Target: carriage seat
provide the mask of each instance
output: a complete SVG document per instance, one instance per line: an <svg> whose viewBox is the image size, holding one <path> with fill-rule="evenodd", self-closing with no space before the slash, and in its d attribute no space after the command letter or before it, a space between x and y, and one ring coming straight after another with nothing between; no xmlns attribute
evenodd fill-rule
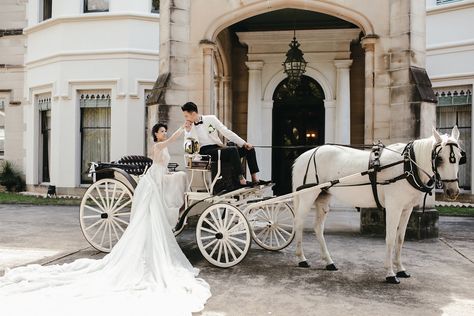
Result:
<svg viewBox="0 0 474 316"><path fill-rule="evenodd" d="M100 162L96 164L95 171L103 169L115 167L123 170L130 175L138 176L143 174L153 163L152 159L148 157L139 155L128 155L120 158L119 160L110 162ZM176 172L176 168L180 165L176 163L169 163L168 166L169 171Z"/></svg>

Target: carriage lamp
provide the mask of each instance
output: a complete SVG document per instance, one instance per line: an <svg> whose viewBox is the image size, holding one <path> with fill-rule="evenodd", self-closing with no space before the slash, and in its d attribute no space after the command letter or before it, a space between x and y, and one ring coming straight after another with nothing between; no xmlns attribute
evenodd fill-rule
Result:
<svg viewBox="0 0 474 316"><path fill-rule="evenodd" d="M290 44L289 43L290 48L286 54L286 60L282 64L284 67L284 72L287 74L290 87L291 86L297 86L303 74L307 70L305 70L307 63L303 57L303 53L300 48L299 50L300 44L296 39L296 31L294 31L294 35L293 39Z"/></svg>

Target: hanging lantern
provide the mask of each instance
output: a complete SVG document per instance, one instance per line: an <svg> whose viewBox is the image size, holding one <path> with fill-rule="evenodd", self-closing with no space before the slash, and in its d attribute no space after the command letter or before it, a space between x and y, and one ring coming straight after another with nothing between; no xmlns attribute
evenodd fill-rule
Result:
<svg viewBox="0 0 474 316"><path fill-rule="evenodd" d="M307 70L305 70L307 63L304 58L303 53L299 48L300 44L296 39L296 35L294 35L292 42L289 44L290 48L286 54L286 60L283 62L284 70L288 77L289 84L297 86L303 74Z"/></svg>

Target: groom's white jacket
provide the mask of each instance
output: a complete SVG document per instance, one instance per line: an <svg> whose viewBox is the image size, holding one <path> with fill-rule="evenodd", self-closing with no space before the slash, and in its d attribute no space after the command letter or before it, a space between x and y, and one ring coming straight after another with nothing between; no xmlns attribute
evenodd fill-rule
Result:
<svg viewBox="0 0 474 316"><path fill-rule="evenodd" d="M219 137L218 132L226 138L241 147L246 143L245 141L232 131L227 128L215 115L202 115L201 117L203 123L198 125L192 124L191 131L185 131L184 136L185 140L189 138L193 138L197 140L201 146L211 145L215 144L221 146L225 146Z"/></svg>

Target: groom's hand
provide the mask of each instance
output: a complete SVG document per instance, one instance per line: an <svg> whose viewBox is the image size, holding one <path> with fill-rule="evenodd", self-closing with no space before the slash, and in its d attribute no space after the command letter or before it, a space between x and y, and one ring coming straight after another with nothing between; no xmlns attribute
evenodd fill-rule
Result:
<svg viewBox="0 0 474 316"><path fill-rule="evenodd" d="M186 121L184 125L185 130L188 132L190 131L192 126L192 122L190 121Z"/></svg>
<svg viewBox="0 0 474 316"><path fill-rule="evenodd" d="M250 150L253 148L253 145L247 142L248 143L246 143L243 145L245 149Z"/></svg>

